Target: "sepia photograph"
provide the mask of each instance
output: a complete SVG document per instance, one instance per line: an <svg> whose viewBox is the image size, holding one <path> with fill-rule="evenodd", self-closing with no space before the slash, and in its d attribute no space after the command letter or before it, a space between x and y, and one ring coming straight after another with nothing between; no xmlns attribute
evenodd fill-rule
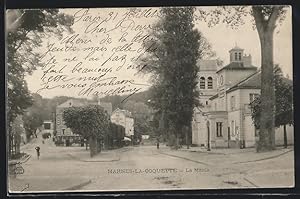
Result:
<svg viewBox="0 0 300 199"><path fill-rule="evenodd" d="M280 188L291 188L295 187L294 150L293 62L292 49L292 7L287 5L220 6L151 7L7 9L5 13L6 57L6 112L7 186L8 194L21 193L142 191L167 190L210 190Z"/></svg>

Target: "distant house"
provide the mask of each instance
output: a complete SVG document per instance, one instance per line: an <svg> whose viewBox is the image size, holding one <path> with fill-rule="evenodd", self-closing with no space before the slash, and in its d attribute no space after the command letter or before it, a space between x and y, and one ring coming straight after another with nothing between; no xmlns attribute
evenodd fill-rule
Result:
<svg viewBox="0 0 300 199"><path fill-rule="evenodd" d="M108 102L100 102L100 100L97 101L99 102L88 102L88 104L92 104L99 105L102 107L103 107L103 108L108 114L109 115L113 114L112 113L112 103Z"/></svg>
<svg viewBox="0 0 300 199"><path fill-rule="evenodd" d="M54 128L54 124L52 120L44 120L43 123L43 131L46 132L52 132Z"/></svg>
<svg viewBox="0 0 300 199"><path fill-rule="evenodd" d="M230 63L222 68L218 68L215 61L200 61L199 64L200 69L199 74L199 79L200 101L204 107L195 108L192 126L192 143L201 146L207 146L209 142L211 147L251 147L255 146L255 141L257 134L251 116L251 111L249 105L256 97L260 95L261 73L257 68L251 64L251 55L244 55L243 50L237 46L229 51L230 59ZM275 141L277 145L283 145L283 132L282 128L275 128ZM288 144L293 144L293 126L287 126L288 136ZM208 63L210 66L206 66Z"/></svg>
<svg viewBox="0 0 300 199"><path fill-rule="evenodd" d="M100 103L100 101L96 102L89 101L84 99L69 99L69 100L61 104L56 107L56 124L55 122L56 128L56 138L62 142L64 142L67 140L72 140L70 141L82 139L81 138L81 136L77 135L72 132L70 128L67 128L64 122L63 118L63 114L64 110L70 107L80 107L92 104L99 105L103 107L106 112L110 115L112 112L112 104L110 103Z"/></svg>
<svg viewBox="0 0 300 199"><path fill-rule="evenodd" d="M131 112L117 108L117 109L112 112L111 117L111 122L122 126L125 128L125 136L127 136L129 137L134 135L134 120L132 116Z"/></svg>

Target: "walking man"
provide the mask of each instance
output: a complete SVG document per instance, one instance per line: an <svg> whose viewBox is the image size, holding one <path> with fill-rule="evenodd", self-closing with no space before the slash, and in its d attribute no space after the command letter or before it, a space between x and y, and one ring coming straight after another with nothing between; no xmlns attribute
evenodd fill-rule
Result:
<svg viewBox="0 0 300 199"><path fill-rule="evenodd" d="M40 152L40 147L38 146L36 147L35 148L35 149L37 153L37 157L39 160Z"/></svg>

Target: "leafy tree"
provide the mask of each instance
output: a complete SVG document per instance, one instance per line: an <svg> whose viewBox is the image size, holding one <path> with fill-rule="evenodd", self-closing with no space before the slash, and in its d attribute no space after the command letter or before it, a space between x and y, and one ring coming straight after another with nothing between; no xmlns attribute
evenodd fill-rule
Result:
<svg viewBox="0 0 300 199"><path fill-rule="evenodd" d="M284 130L284 146L287 147L287 138L286 125L290 125L293 124L293 90L292 86L291 81L283 77L281 69L278 66L274 68L274 74L275 92L276 106L275 111L276 109L275 118L275 127L279 128L277 127L283 126ZM257 130L258 129L260 128L261 120L260 120L262 112L262 108L261 97L257 97L251 104L252 119Z"/></svg>
<svg viewBox="0 0 300 199"><path fill-rule="evenodd" d="M56 9L25 10L22 9L18 11L22 15L19 26L13 31L8 32L7 37L7 45L8 85L8 115L11 122L18 114L22 114L26 108L32 104L31 98L24 77L27 74L31 74L37 67L41 67L43 64L41 60L41 52L35 50L42 46L42 39L46 37L47 34L54 33L60 37L65 29L70 30L70 26L72 25L72 17L66 15L61 13Z"/></svg>
<svg viewBox="0 0 300 199"><path fill-rule="evenodd" d="M267 5L263 6L253 6L241 6L227 7L225 6L214 9L210 9L209 11L199 10L197 19L207 21L208 25L211 26L221 23L226 23L235 28L245 23L244 16L252 16L254 21L253 25L257 30L259 36L261 49L261 66L262 70L261 81L261 109L262 109L260 117L260 131L259 136L258 151L274 150L275 146L275 119L274 115L275 99L274 78L273 67L273 42L274 32L276 28L285 18L287 10L285 6L271 6Z"/></svg>
<svg viewBox="0 0 300 199"><path fill-rule="evenodd" d="M151 90L152 95L149 105L161 115L160 126L161 131L170 133L169 140L173 140L170 144L178 148L180 138L183 137L183 127L191 125L192 116L194 107L199 105L198 97L200 92L196 89L198 82L198 75L199 69L197 65L197 60L202 58L212 52L209 44L200 32L194 28L193 18L195 9L192 7L182 7L178 8L161 8L161 17L156 25L156 29L151 34L153 38L150 42L146 43L145 46L154 46L148 55L140 59L141 65L147 66L143 68L144 71L152 74L154 85Z"/></svg>
<svg viewBox="0 0 300 199"><path fill-rule="evenodd" d="M141 137L138 135L143 134L144 134L148 132L150 127L150 123L149 125L151 114L151 109L145 103L141 102L134 101L132 100L128 100L124 105L124 109L125 109L131 112L134 119L134 128L136 137Z"/></svg>
<svg viewBox="0 0 300 199"><path fill-rule="evenodd" d="M122 146L122 140L124 139L125 135L125 127L118 125L114 123L110 122L109 133L105 135L105 144L107 148L113 148L117 147L118 148Z"/></svg>
<svg viewBox="0 0 300 199"><path fill-rule="evenodd" d="M109 117L101 106L95 105L88 105L90 106L78 107L71 107L65 110L63 114L63 118L67 127L71 129L73 133L81 135L89 140L90 152L90 156L92 157L98 152L97 147L98 146L97 140L102 139L108 133L109 127Z"/></svg>
<svg viewBox="0 0 300 199"><path fill-rule="evenodd" d="M106 96L100 99L101 102L111 102L112 104L112 109L113 111L118 108L122 109L123 108L123 104L122 101L124 97L125 96L114 95L112 96Z"/></svg>
<svg viewBox="0 0 300 199"><path fill-rule="evenodd" d="M23 135L25 134L25 130L23 126L23 121L21 116L18 116L12 123L12 132L9 136L10 138L9 140L11 148L11 158L13 158L13 156L17 157L20 152L21 135L23 134Z"/></svg>
<svg viewBox="0 0 300 199"><path fill-rule="evenodd" d="M61 13L56 9L32 9L30 10L24 9L18 10L7 10L7 21L12 23L7 26L7 64L8 68L7 79L7 91L8 95L7 102L7 113L9 124L8 129L11 134L11 124L17 116L23 114L25 110L32 105L32 97L27 87L27 84L24 78L26 74L31 74L37 67L41 67L43 64L41 60L41 53L37 49L42 46L43 37L44 38L53 34L61 37L64 30L71 31L70 27L74 21L72 17Z"/></svg>
<svg viewBox="0 0 300 199"><path fill-rule="evenodd" d="M33 105L27 109L26 113L23 116L24 126L26 133L27 140L29 140L31 135L33 135L37 136L35 133L38 127L39 127L43 124L43 120L45 119L44 113L45 115L45 109L44 109L42 96L41 96L38 94L32 94L33 98Z"/></svg>

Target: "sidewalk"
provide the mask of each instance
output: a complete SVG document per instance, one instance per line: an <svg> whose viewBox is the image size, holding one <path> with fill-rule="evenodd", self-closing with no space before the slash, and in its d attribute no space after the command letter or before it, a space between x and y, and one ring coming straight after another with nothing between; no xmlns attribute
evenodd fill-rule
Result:
<svg viewBox="0 0 300 199"><path fill-rule="evenodd" d="M288 169L268 170L269 171L264 170L261 172L256 172L250 175L245 175L245 179L253 184L257 187L272 188L282 188L293 187L295 186L294 181L294 169L293 169L288 168ZM270 179L272 179L271 181L270 183Z"/></svg>
<svg viewBox="0 0 300 199"><path fill-rule="evenodd" d="M182 148L177 150L173 150L168 147L162 146L160 152L164 154L197 162L201 159L200 163L209 165L217 162L233 164L241 164L266 160L278 157L285 154L294 152L293 146L289 146L288 148L279 147L275 150L266 152L257 153L255 148L249 148L241 149L237 148L231 149L224 148L220 149L211 149L211 151L207 151L207 149L202 147L198 147Z"/></svg>
<svg viewBox="0 0 300 199"><path fill-rule="evenodd" d="M102 151L91 158L90 155L90 151L82 148L79 149L81 150L74 150L71 152L67 153L68 156L76 160L84 162L110 162L119 161L120 159L120 153L130 150L132 150L132 148L128 147L124 148L123 148L112 150L108 150Z"/></svg>
<svg viewBox="0 0 300 199"><path fill-rule="evenodd" d="M35 147L41 143L42 143L42 139L41 138L40 133L37 134L38 137L36 138L32 138L32 140L24 145L23 143L20 147L20 151L21 153L25 153L26 154L19 159L9 159L8 161L9 165L11 163L15 163L19 162L24 163L28 161L31 157L33 155L35 155Z"/></svg>

